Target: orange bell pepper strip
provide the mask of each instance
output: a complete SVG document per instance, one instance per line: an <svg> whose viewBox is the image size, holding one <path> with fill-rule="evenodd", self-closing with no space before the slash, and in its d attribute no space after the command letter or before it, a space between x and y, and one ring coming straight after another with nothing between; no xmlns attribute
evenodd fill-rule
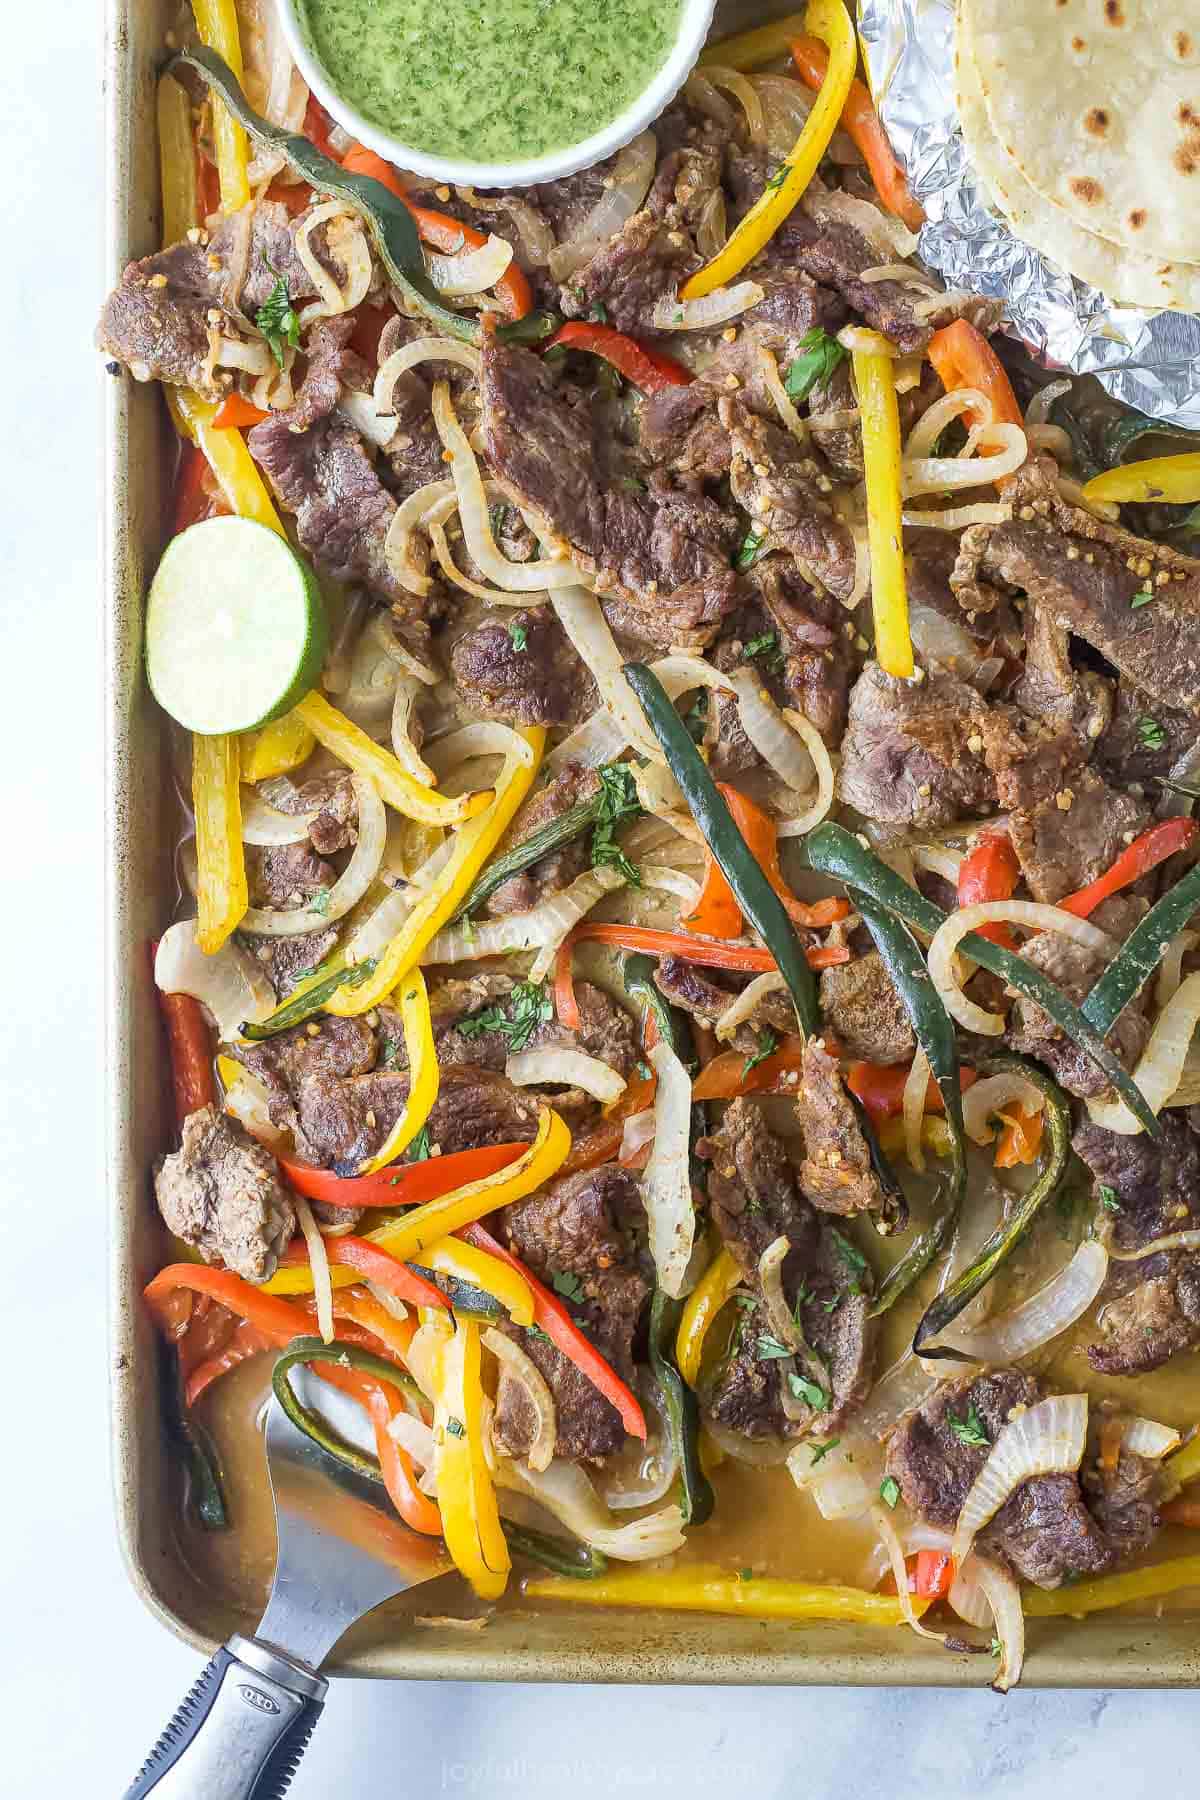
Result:
<svg viewBox="0 0 1200 1800"><path fill-rule="evenodd" d="M558 1173L564 1176L601 1166L612 1161L617 1157L623 1137L623 1122L619 1119L604 1119L589 1130L574 1137L571 1150Z"/></svg>
<svg viewBox="0 0 1200 1800"><path fill-rule="evenodd" d="M169 1318L166 1309L169 1297L181 1288L209 1296L238 1316L256 1326L273 1345L283 1347L294 1337L308 1334L310 1320L302 1309L281 1298L263 1292L231 1271L198 1264L184 1263L168 1265L156 1275L143 1291L143 1297L161 1325Z"/></svg>
<svg viewBox="0 0 1200 1800"><path fill-rule="evenodd" d="M326 1255L331 1266L354 1269L364 1280L370 1280L402 1300L419 1307L446 1307L447 1301L440 1289L383 1249L359 1237L348 1235L325 1238ZM289 1246L280 1259L280 1269L305 1268L309 1266L308 1248L301 1240Z"/></svg>
<svg viewBox="0 0 1200 1800"><path fill-rule="evenodd" d="M434 1199L465 1183L488 1177L518 1160L529 1148L525 1143L486 1146L382 1170L364 1177L345 1177L285 1155L278 1158L290 1185L307 1198L336 1206L355 1208L366 1206L400 1207Z"/></svg>
<svg viewBox="0 0 1200 1800"><path fill-rule="evenodd" d="M650 396L670 387L690 384L694 378L690 371L665 354L649 349L630 336L610 326L582 321L572 321L562 326L545 345L546 352L559 346L588 352L606 361L645 395Z"/></svg>
<svg viewBox="0 0 1200 1800"><path fill-rule="evenodd" d="M850 915L850 904L844 897L831 897L814 904L801 903L790 891L780 868L776 822L741 791L726 783L717 783L718 790L725 799L738 830L795 923L809 929L828 926ZM726 877L710 850L706 856L705 878L696 911L681 922L686 929L715 937L736 937L743 929L743 918Z"/></svg>
<svg viewBox="0 0 1200 1800"><path fill-rule="evenodd" d="M647 1110L653 1105L658 1081L652 1074L643 1078L638 1078L629 1082L620 1096L603 1110L606 1120L623 1120Z"/></svg>
<svg viewBox="0 0 1200 1800"><path fill-rule="evenodd" d="M1077 892L1057 902L1059 907L1084 920L1106 899L1151 871L1172 856L1194 844L1200 827L1196 820L1188 817L1173 817L1160 822L1136 838L1117 858L1105 873Z"/></svg>
<svg viewBox="0 0 1200 1800"><path fill-rule="evenodd" d="M1004 1121L994 1156L994 1167L1003 1169L1030 1164L1036 1160L1043 1136L1044 1114L1041 1108L1029 1114L1017 1105L1011 1112L1002 1112L998 1116Z"/></svg>
<svg viewBox="0 0 1200 1800"><path fill-rule="evenodd" d="M770 972L778 967L770 951L757 946L729 943L682 933L618 924L584 922L572 932L573 942L588 941L611 944L657 956L676 956L700 966L752 972ZM820 946L806 951L806 961L815 970L852 961L852 952L845 946Z"/></svg>
<svg viewBox="0 0 1200 1800"><path fill-rule="evenodd" d="M803 1058L803 1041L798 1035L784 1038L779 1048L764 1060L747 1069L748 1058L743 1051L729 1050L713 1058L702 1071L693 1084L693 1100L729 1099L739 1095L762 1092L795 1091Z"/></svg>
<svg viewBox="0 0 1200 1800"><path fill-rule="evenodd" d="M1176 1499L1160 1507L1159 1511L1164 1522L1190 1529L1200 1529L1200 1500L1190 1499Z"/></svg>
<svg viewBox="0 0 1200 1800"><path fill-rule="evenodd" d="M336 161L338 156L331 144L331 134L335 127L335 121L318 100L310 92L302 127L303 133L321 153Z"/></svg>
<svg viewBox="0 0 1200 1800"><path fill-rule="evenodd" d="M411 200L394 168L375 153L359 143L354 143L342 159L342 166L350 172L376 179L407 207L423 240L444 254L455 254L461 249L482 247L487 240L484 234L451 216L419 205ZM527 277L514 261L495 284L494 292L501 307L511 320L523 318L532 310L533 296Z"/></svg>
<svg viewBox="0 0 1200 1800"><path fill-rule="evenodd" d="M911 194L905 175L897 161L866 86L856 78L852 82L839 121L865 159L875 189L884 206L912 231L918 231L925 220L924 210ZM819 90L825 79L828 67L828 51L817 38L802 36L791 41L792 58L800 77L810 89Z"/></svg>
<svg viewBox="0 0 1200 1800"><path fill-rule="evenodd" d="M1006 900L1012 897L1020 877L1020 865L1008 835L992 834L984 837L964 858L960 866L957 884L957 904L962 907L993 900ZM978 927L979 935L1012 952L1018 947L1010 929L1001 922Z"/></svg>
<svg viewBox="0 0 1200 1800"><path fill-rule="evenodd" d="M251 1357L275 1346L275 1341L249 1321L241 1320L237 1324L229 1341L219 1350L197 1364L185 1377L184 1403L191 1409L211 1383Z"/></svg>
<svg viewBox="0 0 1200 1800"><path fill-rule="evenodd" d="M860 1101L876 1126L902 1113L904 1090L912 1064L880 1065L862 1061L853 1061L846 1072L845 1083L850 1092ZM937 1113L944 1112L944 1103L936 1083L931 1077L927 1091L924 1111ZM978 1079L977 1070L960 1066L960 1089L964 1092Z"/></svg>
<svg viewBox="0 0 1200 1800"><path fill-rule="evenodd" d="M262 422L270 416L269 412L255 406L238 393L234 392L226 396L212 419L213 429L248 428Z"/></svg>
<svg viewBox="0 0 1200 1800"><path fill-rule="evenodd" d="M314 1372L363 1406L373 1426L377 1454L386 1491L401 1518L415 1531L431 1536L442 1536L441 1515L436 1503L418 1488L412 1460L390 1434L388 1427L394 1414L403 1409L403 1402L398 1390L388 1388L387 1384L359 1370L318 1362L312 1365Z"/></svg>
<svg viewBox="0 0 1200 1800"><path fill-rule="evenodd" d="M527 1266L500 1245L480 1223L465 1226L457 1235L508 1264L519 1273L529 1286L533 1298L534 1322L560 1351L618 1412L626 1432L644 1442L646 1438L646 1423L642 1408L635 1396L574 1322L564 1304L533 1275Z"/></svg>
<svg viewBox="0 0 1200 1800"><path fill-rule="evenodd" d="M181 448L181 457L174 493L172 517L172 534L177 535L192 525L208 517L215 511L228 511L222 497L219 503L210 486L208 460L196 445L184 444Z"/></svg>
<svg viewBox="0 0 1200 1800"><path fill-rule="evenodd" d="M908 1576L907 1585L910 1593L921 1596L929 1603L947 1597L954 1581L956 1569L954 1561L947 1551L924 1549L905 1559ZM888 1594L896 1593L895 1576L890 1570L881 1580L876 1591Z"/></svg>
<svg viewBox="0 0 1200 1800"><path fill-rule="evenodd" d="M956 388L969 387L982 392L991 402L992 422L1023 425L1023 416L1004 367L986 338L966 319L959 319L933 333L927 353L947 393ZM967 413L967 423L973 425L983 422L972 413Z"/></svg>
<svg viewBox="0 0 1200 1800"><path fill-rule="evenodd" d="M553 996L556 1015L560 1023L567 1029L577 1031L581 1029L581 1017L573 983L573 949L569 933L556 953L554 965Z"/></svg>

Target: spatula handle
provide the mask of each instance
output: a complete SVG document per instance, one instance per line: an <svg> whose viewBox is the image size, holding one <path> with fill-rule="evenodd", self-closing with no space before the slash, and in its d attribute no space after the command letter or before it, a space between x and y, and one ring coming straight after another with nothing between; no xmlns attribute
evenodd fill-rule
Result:
<svg viewBox="0 0 1200 1800"><path fill-rule="evenodd" d="M322 1678L255 1640L235 1636L216 1653L172 1719L124 1799L133 1800L156 1792L159 1800L267 1800L282 1800L322 1710L328 1685Z"/></svg>

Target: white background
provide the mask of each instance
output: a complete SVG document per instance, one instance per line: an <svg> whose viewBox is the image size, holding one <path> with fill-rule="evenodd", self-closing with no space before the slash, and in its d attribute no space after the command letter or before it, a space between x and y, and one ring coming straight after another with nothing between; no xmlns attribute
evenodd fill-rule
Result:
<svg viewBox="0 0 1200 1800"><path fill-rule="evenodd" d="M5 779L0 896L0 1323L5 1401L0 1487L0 1795L102 1800L119 1795L197 1671L196 1658L146 1616L126 1585L112 1533L107 1459L101 1031L101 604L97 520L100 368L89 341L100 298L102 181L99 9L94 0L33 7L5 0L5 55L0 61L0 152L5 174L0 464L3 539L0 763ZM1086 1795L1095 1800L1194 1786L1199 1716L1191 1694L992 1694L578 1689L339 1684L292 1792L301 1800L452 1793L564 1798L654 1789L660 1800L709 1791L856 1796Z"/></svg>

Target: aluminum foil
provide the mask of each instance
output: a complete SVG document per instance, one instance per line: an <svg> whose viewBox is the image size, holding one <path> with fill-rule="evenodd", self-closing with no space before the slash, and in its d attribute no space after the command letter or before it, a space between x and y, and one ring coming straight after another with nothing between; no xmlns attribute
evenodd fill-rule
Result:
<svg viewBox="0 0 1200 1800"><path fill-rule="evenodd" d="M954 90L954 0L859 0L859 32L876 102L892 142L928 218L919 237L920 255L952 287L961 287L1003 300L1007 330L1048 366L1096 376L1107 391L1122 403L1163 421L1200 431L1200 317L1176 311L1150 312L1115 305L1106 296L1072 276L1018 238L991 205L986 188L970 164L959 128Z"/></svg>

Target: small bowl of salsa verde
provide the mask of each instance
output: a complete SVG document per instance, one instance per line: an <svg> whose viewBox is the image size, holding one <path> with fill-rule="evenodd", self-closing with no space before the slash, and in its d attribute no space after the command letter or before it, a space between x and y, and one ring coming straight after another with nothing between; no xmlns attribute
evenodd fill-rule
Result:
<svg viewBox="0 0 1200 1800"><path fill-rule="evenodd" d="M346 130L389 161L434 180L493 186L531 184L575 172L612 154L645 127L673 98L696 62L711 23L715 0L278 0L282 22L296 61L316 96Z"/></svg>

